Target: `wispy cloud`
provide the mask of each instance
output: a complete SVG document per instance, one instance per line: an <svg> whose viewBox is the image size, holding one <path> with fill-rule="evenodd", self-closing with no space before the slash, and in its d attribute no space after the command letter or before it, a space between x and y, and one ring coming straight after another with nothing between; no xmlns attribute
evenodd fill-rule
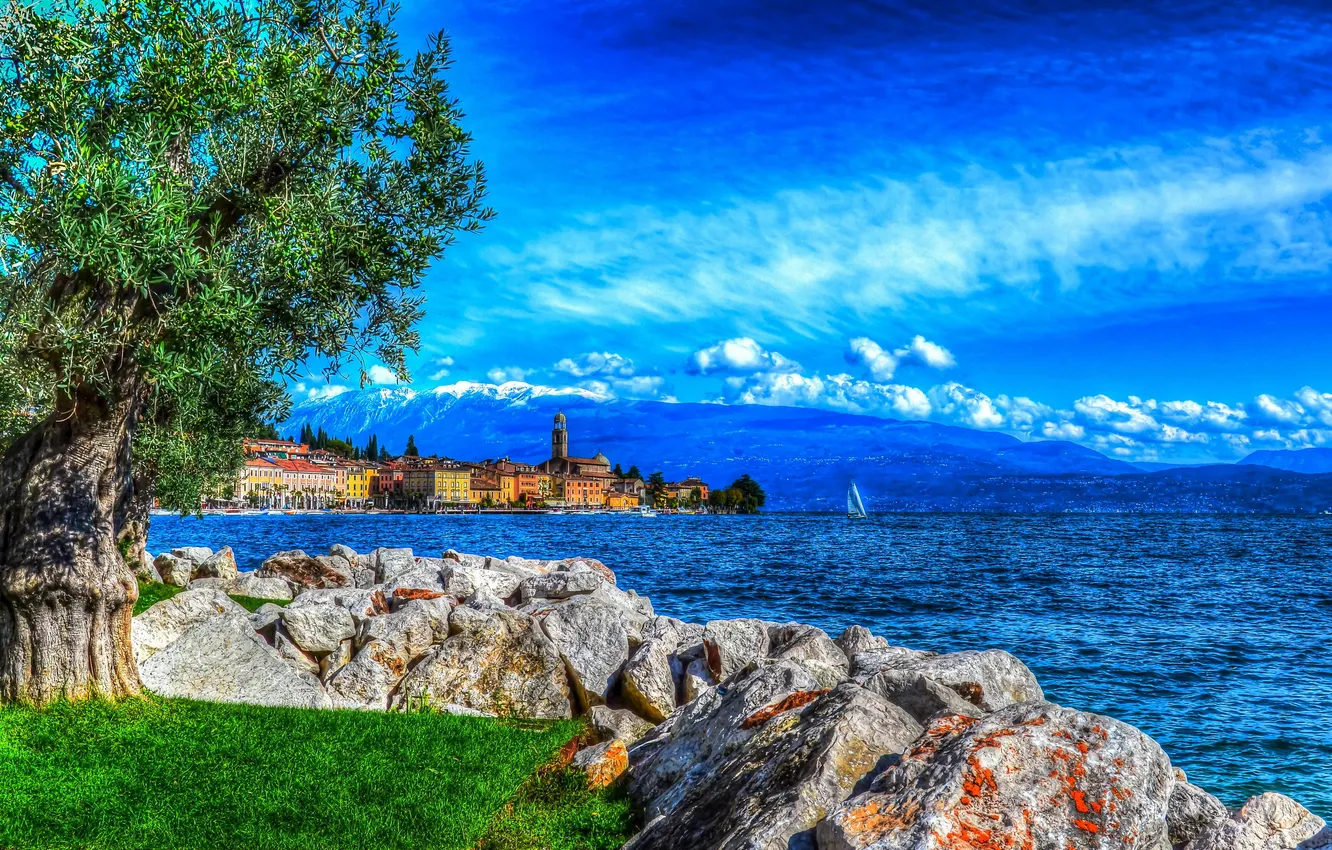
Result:
<svg viewBox="0 0 1332 850"><path fill-rule="evenodd" d="M739 198L706 210L625 209L585 215L578 224L534 238L517 251L495 249L490 256L503 275L542 282L525 289L529 309L607 324L746 316L749 322L819 331L842 327L874 313L956 307L956 299L989 296L983 309L993 312L1005 305L1059 305L1078 312L1114 311L1126 305L1235 297L1249 288L1332 269L1332 217L1324 215L1324 199L1332 190L1332 151L1313 134L1296 138L1256 132L1246 136L1208 141L1182 153L1147 147L1102 150L1076 158L1006 171L980 168L866 182L856 186L782 192L766 199Z"/></svg>

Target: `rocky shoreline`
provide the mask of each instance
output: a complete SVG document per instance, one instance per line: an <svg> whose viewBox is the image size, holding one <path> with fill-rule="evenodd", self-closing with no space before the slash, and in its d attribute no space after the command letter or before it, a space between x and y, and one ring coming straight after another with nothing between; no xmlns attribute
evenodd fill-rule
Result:
<svg viewBox="0 0 1332 850"><path fill-rule="evenodd" d="M363 554L335 544L326 555L278 552L254 572L239 572L230 549L180 548L143 564L140 577L188 588L133 618L134 650L145 686L162 696L323 709L398 710L425 707L454 712L553 719L585 717L600 742L573 757L593 788L620 782L642 812L644 827L625 850L864 850L1086 850L1116 847L1155 850L1313 850L1332 846L1332 828L1293 800L1273 792L1256 796L1233 812L1187 778L1149 736L1117 720L1048 703L1032 671L1001 649L940 654L896 646L856 625L835 639L813 626L748 619L691 624L655 613L649 600L617 585L615 573L595 559L535 560L446 552L440 557L418 557L409 549L382 548ZM227 594L291 602L247 611Z"/></svg>

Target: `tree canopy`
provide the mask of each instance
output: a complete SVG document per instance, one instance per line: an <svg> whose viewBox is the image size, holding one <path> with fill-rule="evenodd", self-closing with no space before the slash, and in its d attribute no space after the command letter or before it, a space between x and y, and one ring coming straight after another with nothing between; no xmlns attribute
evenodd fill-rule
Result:
<svg viewBox="0 0 1332 850"><path fill-rule="evenodd" d="M714 507L741 513L757 513L766 501L766 495L761 486L748 474L743 474L727 488L711 490L709 494L709 502Z"/></svg>
<svg viewBox="0 0 1332 850"><path fill-rule="evenodd" d="M238 437L280 417L286 400L282 385L313 357L324 369L367 368L372 357L405 375L404 352L416 345L421 302L412 290L458 232L477 229L492 214L481 203L485 180L443 76L450 63L445 39L436 34L414 58L403 56L392 28L392 6L376 0L263 0L232 4L200 0L70 0L37 6L7 0L0 17L0 348L0 438L16 437L52 410L64 415L131 395L140 398L138 464L183 473L180 489L194 491L204 478L239 462Z"/></svg>

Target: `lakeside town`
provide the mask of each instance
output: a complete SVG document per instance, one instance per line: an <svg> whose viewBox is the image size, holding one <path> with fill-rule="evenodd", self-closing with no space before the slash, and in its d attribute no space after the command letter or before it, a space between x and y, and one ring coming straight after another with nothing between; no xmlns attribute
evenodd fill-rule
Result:
<svg viewBox="0 0 1332 850"><path fill-rule="evenodd" d="M560 411L553 420L550 459L534 464L503 457L475 462L420 454L411 436L402 455L392 456L372 436L364 450L305 427L300 439L256 438L245 441L246 462L232 491L206 500L204 510L224 512L330 510L353 512L387 511L406 512L513 511L536 512L590 511L621 512L667 511L685 513L752 512L763 504L763 491L746 475L719 492L693 475L672 483L656 472L644 477L636 465L625 470L600 452L589 458L570 455L567 417Z"/></svg>

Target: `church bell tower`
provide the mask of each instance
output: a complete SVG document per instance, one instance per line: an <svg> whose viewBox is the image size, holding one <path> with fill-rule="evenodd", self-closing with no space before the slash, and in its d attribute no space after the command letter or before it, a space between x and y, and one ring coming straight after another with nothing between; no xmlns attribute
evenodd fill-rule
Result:
<svg viewBox="0 0 1332 850"><path fill-rule="evenodd" d="M555 415L552 433L552 458L568 458L568 435L565 416L561 411Z"/></svg>

